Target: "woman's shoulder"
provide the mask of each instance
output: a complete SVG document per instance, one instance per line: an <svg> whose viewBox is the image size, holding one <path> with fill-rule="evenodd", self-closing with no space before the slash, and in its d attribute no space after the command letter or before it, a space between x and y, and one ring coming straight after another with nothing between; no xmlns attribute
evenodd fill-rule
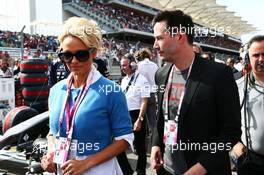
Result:
<svg viewBox="0 0 264 175"><path fill-rule="evenodd" d="M51 89L52 91L61 89L66 88L67 82L66 81L68 80L64 79L58 82L53 86L52 87Z"/></svg>

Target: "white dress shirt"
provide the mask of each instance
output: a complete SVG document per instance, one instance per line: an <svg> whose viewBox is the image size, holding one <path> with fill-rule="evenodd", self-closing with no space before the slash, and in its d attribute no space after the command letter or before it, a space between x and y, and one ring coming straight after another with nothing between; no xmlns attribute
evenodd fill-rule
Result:
<svg viewBox="0 0 264 175"><path fill-rule="evenodd" d="M151 93L156 92L155 75L156 71L158 70L158 66L153 62L151 61L147 58L145 58L145 59L139 62L138 65L138 69L137 71L141 74L148 80L150 88L150 91Z"/></svg>
<svg viewBox="0 0 264 175"><path fill-rule="evenodd" d="M125 93L127 101L129 111L133 110L137 110L140 109L142 98L147 97L147 98L151 96L150 95L149 83L146 78L142 75L138 73L134 73L134 77L133 80L126 93ZM133 75L129 77L127 76L126 76L122 79L121 86L122 90L124 91L127 87L131 78L133 77Z"/></svg>

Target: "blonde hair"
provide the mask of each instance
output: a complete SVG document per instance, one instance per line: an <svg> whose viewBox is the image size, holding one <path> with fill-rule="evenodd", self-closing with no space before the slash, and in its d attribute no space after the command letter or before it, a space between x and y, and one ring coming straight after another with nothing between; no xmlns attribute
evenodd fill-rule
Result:
<svg viewBox="0 0 264 175"><path fill-rule="evenodd" d="M65 22L63 26L62 32L59 34L58 39L60 43L62 43L65 37L68 36L72 36L76 37L82 41L87 47L88 48L95 48L98 50L100 50L102 42L102 35L101 30L97 23L95 21L84 18L76 17L72 17L65 21Z"/></svg>

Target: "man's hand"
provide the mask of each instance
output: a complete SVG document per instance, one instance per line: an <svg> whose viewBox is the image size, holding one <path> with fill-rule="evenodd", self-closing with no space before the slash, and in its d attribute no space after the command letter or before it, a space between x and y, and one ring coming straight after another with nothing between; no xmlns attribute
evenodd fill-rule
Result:
<svg viewBox="0 0 264 175"><path fill-rule="evenodd" d="M136 131L140 131L141 130L142 122L141 123L140 119L137 119L135 123L134 122L134 126L133 130Z"/></svg>
<svg viewBox="0 0 264 175"><path fill-rule="evenodd" d="M232 149L231 151L235 156L237 159L239 157L246 152L246 147L244 146L245 145L240 142L238 142Z"/></svg>
<svg viewBox="0 0 264 175"><path fill-rule="evenodd" d="M41 165L44 170L48 172L53 173L56 171L56 167L54 163L53 162L54 152L50 153L48 153L42 157L41 161Z"/></svg>
<svg viewBox="0 0 264 175"><path fill-rule="evenodd" d="M188 170L183 174L185 175L204 175L208 172L207 171L199 162L194 165Z"/></svg>
<svg viewBox="0 0 264 175"><path fill-rule="evenodd" d="M164 162L163 161L162 154L160 149L161 148L157 146L153 146L151 150L151 157L150 155L151 164L152 168L158 170L160 169Z"/></svg>

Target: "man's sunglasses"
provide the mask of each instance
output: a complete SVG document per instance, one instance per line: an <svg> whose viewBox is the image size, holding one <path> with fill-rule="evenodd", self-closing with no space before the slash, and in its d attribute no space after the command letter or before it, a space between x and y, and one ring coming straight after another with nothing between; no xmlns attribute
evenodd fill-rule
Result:
<svg viewBox="0 0 264 175"><path fill-rule="evenodd" d="M76 59L80 62L85 62L89 59L90 55L95 49L94 48L90 48L87 50L80 50L74 53L68 51L64 52L60 52L59 51L58 56L63 62L68 63L70 63L72 60L74 55Z"/></svg>

